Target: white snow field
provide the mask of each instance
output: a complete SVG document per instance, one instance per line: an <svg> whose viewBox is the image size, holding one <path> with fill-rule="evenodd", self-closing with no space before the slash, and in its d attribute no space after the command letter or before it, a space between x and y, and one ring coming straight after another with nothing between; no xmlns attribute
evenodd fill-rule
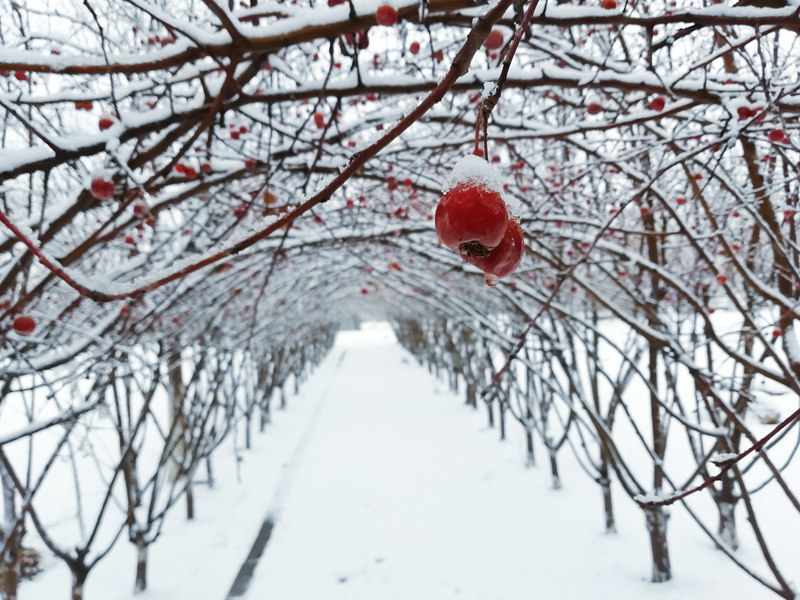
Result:
<svg viewBox="0 0 800 600"><path fill-rule="evenodd" d="M553 491L547 465L524 468L524 448L515 423L509 423L510 440L499 442L497 431L486 428L486 413L470 409L397 344L388 326L376 323L358 331L340 332L332 352L283 412L276 411L274 421L237 464L232 451L223 450L214 457L219 483L214 489L196 486L196 521L186 522L179 506L169 518L163 537L152 546L147 592L133 596L134 548L123 539L89 577L86 589L87 600L224 600L265 516L273 518L276 525L243 599L252 600L445 600L712 599L777 598L742 572L713 546L679 506L672 509L669 538L674 580L661 584L651 584L649 548L641 510L615 489L618 534L604 534L600 491L565 451L560 454L563 489ZM68 597L68 573L55 558L45 560L46 572L21 587L21 600ZM788 578L800 582L800 548L786 565L787 550L800 547L797 531L786 529L786 539L778 540L776 553ZM744 544L740 555L755 562L759 556L753 544ZM780 523L780 515L762 509L759 513Z"/></svg>

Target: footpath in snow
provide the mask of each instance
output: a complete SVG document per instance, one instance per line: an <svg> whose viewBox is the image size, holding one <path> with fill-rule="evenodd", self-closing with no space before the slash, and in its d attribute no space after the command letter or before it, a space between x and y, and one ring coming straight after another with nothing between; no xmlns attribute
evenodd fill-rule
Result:
<svg viewBox="0 0 800 600"><path fill-rule="evenodd" d="M672 546L677 580L660 586L649 583L649 547L639 511L618 494L620 534L603 534L599 492L575 464L565 460L565 489L552 491L547 467L524 469L521 440L497 441L497 432L486 428L484 411L474 412L423 369L395 341L388 327L340 334L334 353L343 353L293 473L271 508L277 525L250 584L246 600L279 599L441 600L451 598L475 600L697 598L769 598L773 595L739 575L699 534Z"/></svg>

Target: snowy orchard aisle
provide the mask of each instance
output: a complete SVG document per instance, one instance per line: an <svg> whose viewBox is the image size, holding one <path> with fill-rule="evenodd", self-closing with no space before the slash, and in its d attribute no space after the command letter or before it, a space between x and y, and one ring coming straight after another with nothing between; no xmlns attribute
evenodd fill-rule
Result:
<svg viewBox="0 0 800 600"><path fill-rule="evenodd" d="M287 486L272 505L277 524L245 597L249 600L360 599L435 599L514 600L531 597L560 599L723 598L769 598L774 596L739 572L677 510L671 522L671 551L676 580L662 585L649 584L649 549L640 512L617 493L618 535L602 534L599 491L567 456L562 458L566 481L563 490L552 491L546 467L523 468L521 440L497 441L497 432L485 428L483 411L476 414L427 373L396 343L388 329L340 333L335 351L343 353L340 366L330 381L317 421Z"/></svg>
<svg viewBox="0 0 800 600"><path fill-rule="evenodd" d="M499 443L496 430L487 429L483 410L473 411L398 346L388 328L381 325L339 334L335 348L295 396L290 393L287 411L276 410L265 433L255 433L251 450L241 450L242 435L227 441L214 460L217 484L211 490L199 482L195 485L196 519L187 523L181 507L168 514L163 536L152 546L146 593L133 595L134 547L122 539L88 577L86 600L224 600L266 516L276 518L274 530L245 595L245 600L463 600L579 600L704 599L716 600L777 598L736 569L699 531L680 508L673 511L668 535L675 580L662 585L649 584L650 553L640 510L615 489L618 535L604 535L600 493L565 450L559 457L564 488L554 492L541 448L537 447L540 466L524 468L524 444L509 421L510 440ZM22 584L20 600L67 598L70 574L61 561L44 552L42 574ZM796 556L796 538L790 533L778 556ZM740 551L747 560L758 560L751 547ZM797 566L785 565L789 576L800 579Z"/></svg>

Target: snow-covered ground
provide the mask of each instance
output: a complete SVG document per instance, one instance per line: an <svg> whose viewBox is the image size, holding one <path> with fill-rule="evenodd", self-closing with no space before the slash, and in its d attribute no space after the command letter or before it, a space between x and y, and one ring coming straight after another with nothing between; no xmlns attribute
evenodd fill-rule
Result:
<svg viewBox="0 0 800 600"><path fill-rule="evenodd" d="M523 444L511 422L509 441L499 443L496 431L486 428L484 411L474 412L399 347L387 325L372 325L360 331L340 332L334 349L284 412L278 411L266 434L254 436L254 447L237 463L231 449L215 455L218 485L210 490L201 485L196 488L197 519L186 523L179 508L170 516L163 536L151 549L148 592L134 597L149 600L224 600L265 516L275 519L275 528L247 592L245 599L413 600L632 599L652 598L753 599L777 597L737 569L677 506L671 513L669 536L674 579L666 584L649 583L650 552L641 511L620 493L615 494L618 534L604 535L600 492L565 451L560 454L563 489L553 490L546 465L525 469ZM131 600L136 553L124 539L88 578L86 600ZM46 572L22 587L21 600L67 597L69 574L55 558L45 560ZM787 576L800 583L800 559L786 565L786 553L777 553ZM745 558L756 559L754 548L743 548ZM778 546L797 547L789 538Z"/></svg>

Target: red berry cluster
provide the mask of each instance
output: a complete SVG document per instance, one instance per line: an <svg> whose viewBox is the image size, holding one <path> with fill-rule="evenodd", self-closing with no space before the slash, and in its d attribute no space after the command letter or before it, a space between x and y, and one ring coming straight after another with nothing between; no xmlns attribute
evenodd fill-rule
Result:
<svg viewBox="0 0 800 600"><path fill-rule="evenodd" d="M487 285L495 285L499 279L512 274L521 261L524 249L522 231L517 221L509 216L507 207L500 194L479 181L467 180L457 184L444 194L437 207L435 215L435 227L441 243L460 254L462 259L484 271Z"/></svg>

